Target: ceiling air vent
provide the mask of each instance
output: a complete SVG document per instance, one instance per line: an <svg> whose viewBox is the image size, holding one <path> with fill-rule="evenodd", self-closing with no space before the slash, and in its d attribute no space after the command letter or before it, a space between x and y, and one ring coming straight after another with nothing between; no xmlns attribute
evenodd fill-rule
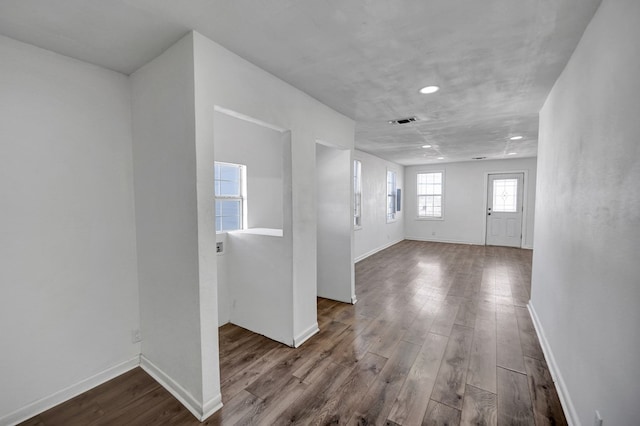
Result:
<svg viewBox="0 0 640 426"><path fill-rule="evenodd" d="M472 157L473 160L483 160L487 158L486 156L481 156L477 157Z"/></svg>
<svg viewBox="0 0 640 426"><path fill-rule="evenodd" d="M418 121L418 118L414 116L414 117L403 118L389 121L390 124L399 125L407 124L413 122Z"/></svg>

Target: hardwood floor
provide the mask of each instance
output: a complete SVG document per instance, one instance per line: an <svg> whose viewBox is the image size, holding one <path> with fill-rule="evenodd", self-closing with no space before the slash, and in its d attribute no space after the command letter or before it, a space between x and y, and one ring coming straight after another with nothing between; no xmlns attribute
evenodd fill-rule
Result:
<svg viewBox="0 0 640 426"><path fill-rule="evenodd" d="M206 421L206 425L258 424L441 425L530 425L567 424L526 307L530 292L531 252L518 249L404 241L356 264L356 306L318 299L318 319L321 332L295 350L230 324L219 329L222 392L224 407ZM167 392L140 369L136 369L23 423L27 425L89 425L94 424L133 425L196 425L200 423Z"/></svg>

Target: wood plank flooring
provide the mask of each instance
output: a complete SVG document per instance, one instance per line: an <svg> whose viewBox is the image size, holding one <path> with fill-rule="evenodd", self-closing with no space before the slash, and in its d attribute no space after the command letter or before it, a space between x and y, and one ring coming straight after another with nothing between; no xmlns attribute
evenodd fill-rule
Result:
<svg viewBox="0 0 640 426"><path fill-rule="evenodd" d="M531 252L519 249L403 241L356 264L356 293L359 301L355 306L318 298L318 320L321 332L295 350L233 325L225 325L219 329L223 408L205 421L205 425L347 424L352 425L525 425L567 424L526 306L530 293ZM166 391L138 368L28 420L24 425L196 425L201 424Z"/></svg>

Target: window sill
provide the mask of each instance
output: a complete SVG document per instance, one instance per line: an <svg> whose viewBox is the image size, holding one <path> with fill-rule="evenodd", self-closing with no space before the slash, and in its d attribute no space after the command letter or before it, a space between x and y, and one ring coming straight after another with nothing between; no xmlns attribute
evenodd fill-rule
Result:
<svg viewBox="0 0 640 426"><path fill-rule="evenodd" d="M415 220L420 221L443 221L444 219L444 217L416 217Z"/></svg>
<svg viewBox="0 0 640 426"><path fill-rule="evenodd" d="M240 234L259 235L275 237L283 237L283 229L263 228L250 228L250 229L227 231L230 234Z"/></svg>

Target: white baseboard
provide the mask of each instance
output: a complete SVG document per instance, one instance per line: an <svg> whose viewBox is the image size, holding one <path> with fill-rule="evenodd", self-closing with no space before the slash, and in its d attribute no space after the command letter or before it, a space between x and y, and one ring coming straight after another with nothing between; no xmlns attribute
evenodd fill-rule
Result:
<svg viewBox="0 0 640 426"><path fill-rule="evenodd" d="M83 393L112 379L138 366L140 362L138 356L107 369L90 377L80 381L49 396L43 398L0 418L0 425L15 425L43 412L78 395Z"/></svg>
<svg viewBox="0 0 640 426"><path fill-rule="evenodd" d="M203 404L202 415L200 419L201 422L205 420L223 407L223 405L221 397L221 393L217 393L219 394L212 398L210 400Z"/></svg>
<svg viewBox="0 0 640 426"><path fill-rule="evenodd" d="M352 294L351 300L351 304L355 305L357 303L357 299L355 293L353 296Z"/></svg>
<svg viewBox="0 0 640 426"><path fill-rule="evenodd" d="M581 424L565 383L559 368L554 357L552 350L546 337L538 316L530 300L527 306L535 329L554 383L569 426L578 426Z"/></svg>
<svg viewBox="0 0 640 426"><path fill-rule="evenodd" d="M484 245L484 243L482 242L448 239L433 238L417 237L408 236L404 238L407 240L416 241L433 242L446 243L455 244L478 245Z"/></svg>
<svg viewBox="0 0 640 426"><path fill-rule="evenodd" d="M314 335L319 332L319 330L318 323L316 322L293 339L293 347L297 348Z"/></svg>
<svg viewBox="0 0 640 426"><path fill-rule="evenodd" d="M392 246L404 240L405 239L399 239L388 243L384 245L374 249L364 254L359 256L354 259L354 263L356 263L367 258L368 257L376 253Z"/></svg>
<svg viewBox="0 0 640 426"><path fill-rule="evenodd" d="M221 393L216 396L203 404L201 404L185 389L167 374L141 354L140 359L140 366L143 369L169 392L199 420L202 421L222 407Z"/></svg>
<svg viewBox="0 0 640 426"><path fill-rule="evenodd" d="M482 246L486 244L483 242L462 240L446 239L435 238L415 237L408 236L404 239L414 241L435 242L455 244L478 245ZM524 249L533 250L533 246L526 245L522 245L520 248Z"/></svg>

